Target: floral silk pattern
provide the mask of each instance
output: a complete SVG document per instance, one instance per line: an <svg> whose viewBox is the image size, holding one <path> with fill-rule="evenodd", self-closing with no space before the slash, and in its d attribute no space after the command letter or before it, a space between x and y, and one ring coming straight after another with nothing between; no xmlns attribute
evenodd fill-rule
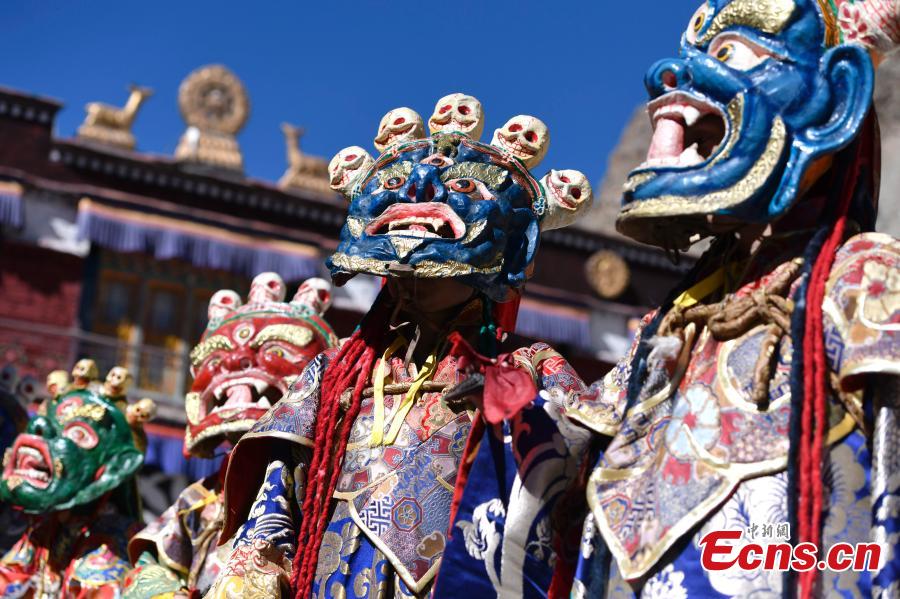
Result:
<svg viewBox="0 0 900 599"><path fill-rule="evenodd" d="M437 393L425 393L408 414L395 442L385 445L370 443L374 418L372 398L365 398L352 430L335 495L336 505L322 541L313 589L315 597L426 596L455 596L465 587L476 597L482 584L493 593L502 575L506 588L533 589L538 581L521 577L523 564L537 562L548 584L555 553L550 511L576 472L589 432L561 416L566 393L557 393L539 397L513 425L509 436L498 428L500 455L475 458L491 460L505 454L522 464L520 473L505 481L516 499L514 506L477 507L482 498L468 494L469 489L490 488L469 484L453 529L448 521L457 473L471 426L471 413L449 411ZM297 497L303 498L302 485L315 416L321 376L332 354L327 352L312 362L289 394L242 439L232 454L226 485L227 518L224 535L241 525L231 558L208 597L261 597L287 585L297 528L301 517ZM514 352L512 360L533 375L538 389L549 386L583 390L583 383L561 356L543 343ZM259 479L257 499L250 502L242 492L261 454L267 456L269 472ZM440 361L434 379L457 383L462 376L453 357ZM478 518L498 515L509 525L495 539L484 538L487 523ZM394 382L412 379L399 359L391 359L391 375ZM386 396L385 401L385 429L389 426L390 415L402 396ZM450 562L446 575L435 577L440 567ZM286 540L284 544L272 543L273 538ZM531 495L541 488L544 495ZM240 471L241 480L231 478Z"/></svg>
<svg viewBox="0 0 900 599"><path fill-rule="evenodd" d="M196 482L182 491L176 501L158 518L130 540L128 548L133 563L140 563L140 571L132 572L125 590L125 599L139 599L157 594L156 587L164 581L172 581L172 590L195 589L202 593L207 591L216 578L230 550L226 547L218 546L218 536L223 524L224 505L222 495L215 490L218 474ZM156 581L156 585L147 585L150 579ZM178 578L166 575L177 572Z"/></svg>
<svg viewBox="0 0 900 599"><path fill-rule="evenodd" d="M125 548L125 541L139 525L134 520L121 514L111 505L106 505L102 511L80 525L70 520L64 525L42 522L37 527L29 527L23 536L0 561L0 598L24 597L72 597L106 599L120 596L123 583L130 568ZM81 537L82 526L88 521L92 522L89 536Z"/></svg>
<svg viewBox="0 0 900 599"><path fill-rule="evenodd" d="M684 375L676 383L648 396L628 413L590 479L587 491L593 514L586 526L575 596L590 590L590 561L593 557L593 536L600 533L615 559L609 590L615 597L642 588L641 596L689 597L767 596L780 594L781 576L733 571L710 573L699 571L699 538L712 529L745 529L751 522L785 522L787 505L785 477L790 412L788 375L792 353L790 337L783 338L769 389L769 405L761 410L749 398L754 366L762 335L758 327L731 341L718 342L702 329L685 357ZM850 238L838 252L826 289L824 335L829 366L835 376L829 402L830 448L826 462L827 510L823 548L839 540L853 543L881 539L890 550L878 573L827 573L823 580L834 596L854 596L896 587L900 560L894 549L900 530L898 503L900 437L897 432L897 406L880 406L871 432L864 429L863 375L900 375L900 244L885 235L870 233ZM758 284L752 281L736 293L747 293ZM868 448L866 439L874 439L874 447ZM647 386L655 380L651 371ZM865 484L874 473L876 481Z"/></svg>

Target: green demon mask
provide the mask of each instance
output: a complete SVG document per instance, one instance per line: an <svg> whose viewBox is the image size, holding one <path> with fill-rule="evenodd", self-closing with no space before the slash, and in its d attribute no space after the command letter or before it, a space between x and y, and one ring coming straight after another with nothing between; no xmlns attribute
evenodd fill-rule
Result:
<svg viewBox="0 0 900 599"><path fill-rule="evenodd" d="M125 414L109 399L91 388L70 390L46 402L44 413L31 419L24 433L18 435L13 444L5 453L3 476L0 485L0 498L33 514L64 510L90 503L116 488L133 476L143 461L143 455L137 448Z"/></svg>

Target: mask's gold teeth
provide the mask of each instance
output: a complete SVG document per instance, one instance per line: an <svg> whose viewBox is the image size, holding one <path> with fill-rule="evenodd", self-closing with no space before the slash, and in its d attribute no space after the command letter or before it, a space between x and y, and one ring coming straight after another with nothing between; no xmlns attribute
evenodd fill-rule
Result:
<svg viewBox="0 0 900 599"><path fill-rule="evenodd" d="M199 423L200 417L200 401L201 403L200 393L194 392L188 392L185 397L185 408L188 421L194 424Z"/></svg>
<svg viewBox="0 0 900 599"><path fill-rule="evenodd" d="M484 229L486 225L486 220L481 220L469 226L465 237L461 239L460 243L465 244L470 242L474 240Z"/></svg>
<svg viewBox="0 0 900 599"><path fill-rule="evenodd" d="M346 223L348 230L352 237L359 238L362 234L364 230L365 224L363 220L353 217L347 217Z"/></svg>

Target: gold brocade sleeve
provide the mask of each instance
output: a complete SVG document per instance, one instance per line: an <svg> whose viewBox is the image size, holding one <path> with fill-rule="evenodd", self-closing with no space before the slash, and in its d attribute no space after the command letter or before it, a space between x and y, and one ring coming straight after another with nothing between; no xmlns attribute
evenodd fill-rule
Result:
<svg viewBox="0 0 900 599"><path fill-rule="evenodd" d="M863 388L865 375L882 374L900 376L900 242L890 236L878 233L864 233L851 238L838 251L826 287L826 296L823 304L825 345L831 366L843 391L855 391Z"/></svg>
<svg viewBox="0 0 900 599"><path fill-rule="evenodd" d="M232 553L224 569L205 597L209 599L268 599L285 596L289 590L291 563L277 547L263 539L255 539L251 544L238 546Z"/></svg>

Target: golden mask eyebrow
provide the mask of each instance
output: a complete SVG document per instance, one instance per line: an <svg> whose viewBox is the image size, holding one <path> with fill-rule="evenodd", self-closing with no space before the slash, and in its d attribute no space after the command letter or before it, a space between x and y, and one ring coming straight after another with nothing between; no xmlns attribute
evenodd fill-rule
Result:
<svg viewBox="0 0 900 599"><path fill-rule="evenodd" d="M201 342L191 351L190 356L191 363L195 366L199 366L214 352L220 350L230 350L234 348L233 343L227 337L220 335L215 335Z"/></svg>
<svg viewBox="0 0 900 599"><path fill-rule="evenodd" d="M257 348L269 341L282 341L293 345L297 347L303 347L309 344L313 339L313 334L310 329L302 326L287 324L275 324L263 328L260 332L249 344L251 348Z"/></svg>
<svg viewBox="0 0 900 599"><path fill-rule="evenodd" d="M396 177L408 177L412 171L414 164L410 161L402 161L393 164L385 168L377 173L379 180L382 185L391 178Z"/></svg>
<svg viewBox="0 0 900 599"><path fill-rule="evenodd" d="M441 174L441 180L445 182L453 179L464 178L471 178L480 181L492 189L497 189L506 179L508 175L508 171L496 165L474 162L463 162L451 166Z"/></svg>
<svg viewBox="0 0 900 599"><path fill-rule="evenodd" d="M796 7L794 0L734 0L715 15L711 24L704 34L696 40L697 45L705 45L723 31L733 26L744 26L764 33L773 35L781 32L789 20Z"/></svg>
<svg viewBox="0 0 900 599"><path fill-rule="evenodd" d="M87 420L91 420L99 422L102 421L106 413L106 408L98 404L86 404L69 408L61 411L57 409L56 418L61 424L65 424L72 420L79 418Z"/></svg>

